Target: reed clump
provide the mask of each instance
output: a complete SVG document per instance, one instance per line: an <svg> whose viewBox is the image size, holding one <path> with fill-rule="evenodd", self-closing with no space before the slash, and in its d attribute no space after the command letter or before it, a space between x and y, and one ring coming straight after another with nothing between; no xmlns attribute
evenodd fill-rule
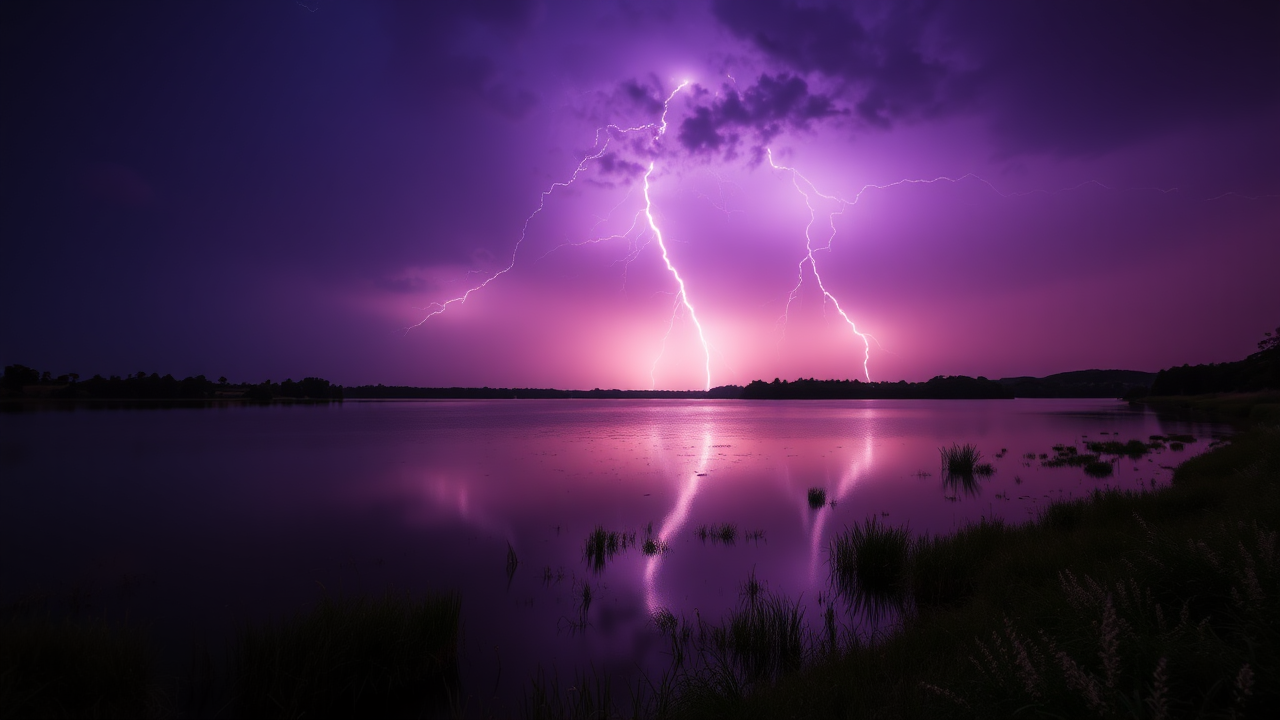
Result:
<svg viewBox="0 0 1280 720"><path fill-rule="evenodd" d="M642 553L647 556L654 556L659 555L667 551L668 547L667 543L658 538L650 537L646 537L641 546Z"/></svg>
<svg viewBox="0 0 1280 720"><path fill-rule="evenodd" d="M635 533L607 530L601 525L597 525L585 539L583 554L589 568L597 573L602 571L615 556L636 544Z"/></svg>
<svg viewBox="0 0 1280 720"><path fill-rule="evenodd" d="M949 448L940 448L941 462L944 473L954 475L970 475L974 474L976 466L981 462L982 455L975 445L969 444L962 445L954 444Z"/></svg>
<svg viewBox="0 0 1280 720"><path fill-rule="evenodd" d="M807 490L807 499L809 507L815 509L820 509L827 504L827 494L825 489L820 487L812 487Z"/></svg>
<svg viewBox="0 0 1280 720"><path fill-rule="evenodd" d="M1109 477L1113 474L1114 468L1111 463L1099 460L1090 462L1084 465L1083 470L1087 476L1099 479Z"/></svg>
<svg viewBox="0 0 1280 720"><path fill-rule="evenodd" d="M892 608L901 608L905 595L909 554L911 540L908 528L885 525L873 515L860 525L847 527L830 541L828 556L831 586L857 611L865 610L874 617Z"/></svg>

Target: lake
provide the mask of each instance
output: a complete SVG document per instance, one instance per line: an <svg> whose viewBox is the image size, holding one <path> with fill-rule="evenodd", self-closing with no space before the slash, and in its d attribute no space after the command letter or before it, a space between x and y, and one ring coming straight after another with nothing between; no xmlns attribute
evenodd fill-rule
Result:
<svg viewBox="0 0 1280 720"><path fill-rule="evenodd" d="M662 607L679 616L717 619L737 605L742 582L752 573L772 591L801 598L809 624L818 625L827 584L826 548L834 534L871 516L917 533L943 533L985 516L1017 521L1033 518L1053 499L1079 497L1101 487L1148 488L1166 484L1176 463L1207 448L1227 427L1165 419L1115 400L1019 400L986 401L709 401L669 400L353 401L330 404L51 411L0 414L0 590L5 607L23 600L146 623L174 667L185 667L194 640L220 645L236 626L307 608L325 593L454 590L462 594L464 687L471 696L518 700L538 665L565 675L588 665L623 676L661 662L665 646L650 619ZM1175 434L1191 434L1199 441L1136 458L1115 458L1111 477L1095 480L1078 467L1044 467L1038 454L1056 455L1052 446ZM939 447L974 443L996 472L969 488L944 482ZM583 556L586 539L596 526L633 535L636 540L597 569ZM827 505L810 507L809 488L823 488ZM649 557L638 546L648 537L666 551ZM735 528L731 542L714 536L726 524ZM591 586L592 600L583 614L582 585ZM519 561L509 576L508 552Z"/></svg>

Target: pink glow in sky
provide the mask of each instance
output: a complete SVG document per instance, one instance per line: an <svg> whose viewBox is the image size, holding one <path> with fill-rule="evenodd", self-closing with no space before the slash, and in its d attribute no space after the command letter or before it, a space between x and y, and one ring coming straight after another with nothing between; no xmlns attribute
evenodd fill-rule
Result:
<svg viewBox="0 0 1280 720"><path fill-rule="evenodd" d="M1142 370L1243 357L1280 314L1274 267L1280 267L1280 60L1275 7L1171 3L1158 9L1109 5L721 2L685 3L284 3L208 8L118 4L71 14L36 7L15 20L23 30L4 46L7 89L17 109L5 145L3 304L0 359L63 372L225 374L239 380L320 375L344 383L692 389L779 376L924 380L937 374L1034 375L1098 367ZM830 199L813 198L813 268L803 264L811 211L789 172L770 165L764 149Z"/></svg>

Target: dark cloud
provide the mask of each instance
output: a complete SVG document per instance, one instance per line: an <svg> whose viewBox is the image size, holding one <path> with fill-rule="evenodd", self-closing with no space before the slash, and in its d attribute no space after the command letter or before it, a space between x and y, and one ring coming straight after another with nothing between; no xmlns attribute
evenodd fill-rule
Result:
<svg viewBox="0 0 1280 720"><path fill-rule="evenodd" d="M629 79L620 85L621 96L627 100L630 104L648 115L658 115L663 111L664 100L659 88L644 84L635 79Z"/></svg>
<svg viewBox="0 0 1280 720"><path fill-rule="evenodd" d="M487 2L396 2L385 5L386 24L392 43L390 68L404 95L412 101L434 109L442 99L470 101L508 118L519 119L537 104L537 96L527 89L516 87L501 76L493 59L480 48L463 46L462 40L472 30L483 27L503 39L501 44L512 44L530 31L541 14L541 3L530 0L492 0Z"/></svg>
<svg viewBox="0 0 1280 720"><path fill-rule="evenodd" d="M827 95L811 93L805 80L783 72L777 75L762 74L756 83L741 94L733 87L725 84L720 95L699 106L681 124L678 137L682 145L691 152L721 152L731 156L747 131L758 141L757 148L767 143L786 127L805 128L813 121L843 113ZM698 88L695 95L701 99L710 97L705 89Z"/></svg>
<svg viewBox="0 0 1280 720"><path fill-rule="evenodd" d="M596 167L598 174L606 176L618 175L629 179L643 174L646 170L641 164L625 160L619 157L617 153L609 152L600 156L596 162Z"/></svg>
<svg viewBox="0 0 1280 720"><path fill-rule="evenodd" d="M1280 3L1213 3L1169 2L1158 4L1098 2L1046 3L956 3L939 0L913 0L854 6L846 1L822 4L752 0L715 0L714 15L727 29L794 71L820 74L839 84L861 120L878 128L925 117L974 111L987 117L1003 153L1048 152L1071 155L1101 152L1181 126L1263 111L1280 105L1280 44Z"/></svg>

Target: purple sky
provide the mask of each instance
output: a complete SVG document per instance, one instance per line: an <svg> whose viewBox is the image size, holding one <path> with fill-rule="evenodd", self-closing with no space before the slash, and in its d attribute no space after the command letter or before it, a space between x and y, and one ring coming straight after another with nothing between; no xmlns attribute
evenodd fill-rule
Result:
<svg viewBox="0 0 1280 720"><path fill-rule="evenodd" d="M155 371L257 380L316 375L346 384L700 388L763 377L866 377L878 380L922 380L938 374L1037 375L1092 367L1154 370L1171 365L1242 358L1280 316L1280 4L1060 2L470 2L398 3L274 0L250 3L23 3L3 10L3 95L0 361L80 374ZM647 174L651 215L687 291L683 299L644 211ZM806 227L822 285L806 260ZM444 304L493 277L464 303Z"/></svg>

